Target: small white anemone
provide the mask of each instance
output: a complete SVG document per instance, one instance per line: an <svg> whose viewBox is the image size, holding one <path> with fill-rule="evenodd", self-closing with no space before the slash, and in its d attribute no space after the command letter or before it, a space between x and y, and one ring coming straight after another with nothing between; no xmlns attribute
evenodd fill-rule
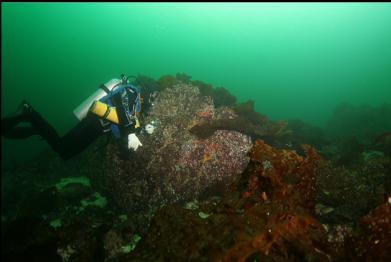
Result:
<svg viewBox="0 0 391 262"><path fill-rule="evenodd" d="M151 124L147 124L145 127L145 129L148 134L152 134L154 132L155 126Z"/></svg>
<svg viewBox="0 0 391 262"><path fill-rule="evenodd" d="M266 171L273 168L272 163L268 160L266 160L262 162L263 167L265 171Z"/></svg>

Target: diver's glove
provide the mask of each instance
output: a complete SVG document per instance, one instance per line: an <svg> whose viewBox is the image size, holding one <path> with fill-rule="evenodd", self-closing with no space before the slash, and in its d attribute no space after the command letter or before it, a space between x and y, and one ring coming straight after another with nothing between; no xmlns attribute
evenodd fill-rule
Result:
<svg viewBox="0 0 391 262"><path fill-rule="evenodd" d="M135 152L139 146L142 146L142 144L139 139L136 135L135 133L132 133L128 135L128 149L133 149Z"/></svg>

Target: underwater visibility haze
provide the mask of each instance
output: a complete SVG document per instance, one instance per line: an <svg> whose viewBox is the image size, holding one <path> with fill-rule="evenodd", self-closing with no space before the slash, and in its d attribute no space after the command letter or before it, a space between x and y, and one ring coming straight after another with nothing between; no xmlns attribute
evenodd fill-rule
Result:
<svg viewBox="0 0 391 262"><path fill-rule="evenodd" d="M2 116L15 111L21 100L26 99L36 107L63 134L77 122L71 111L104 82L123 73L131 75L143 74L157 79L166 74L185 73L215 86L224 86L242 102L253 98L257 110L274 119L298 118L320 126L324 125L335 106L342 102L376 105L391 101L391 30L391 4L384 3L208 3L2 3ZM28 140L21 143L2 141L8 152L14 159L23 151L33 151L43 143Z"/></svg>
<svg viewBox="0 0 391 262"><path fill-rule="evenodd" d="M139 137L142 145L125 160L112 140L99 139L84 151L69 160L61 160L40 135L19 140L2 138L2 243L2 257L5 261L45 259L52 261L184 261L190 258L196 261L237 261L284 260L289 261L390 259L391 171L391 3L62 3L2 3L2 40L1 119L16 113L21 101L26 100L63 136L79 122L72 111L107 81L124 74L145 93L155 94L153 102L144 98L140 117L143 131Z"/></svg>

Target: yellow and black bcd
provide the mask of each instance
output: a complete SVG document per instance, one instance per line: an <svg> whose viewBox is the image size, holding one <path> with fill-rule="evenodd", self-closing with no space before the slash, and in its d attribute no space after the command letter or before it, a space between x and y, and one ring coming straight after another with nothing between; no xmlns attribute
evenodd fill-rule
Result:
<svg viewBox="0 0 391 262"><path fill-rule="evenodd" d="M91 112L103 118L104 119L111 121L112 123L119 124L119 121L117 112L115 107L112 107L104 103L99 101L95 101L92 105L90 109Z"/></svg>

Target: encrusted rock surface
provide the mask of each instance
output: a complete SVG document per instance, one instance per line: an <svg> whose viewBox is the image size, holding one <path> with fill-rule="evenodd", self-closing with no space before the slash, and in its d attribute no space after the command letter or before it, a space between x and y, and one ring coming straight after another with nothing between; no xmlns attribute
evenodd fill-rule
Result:
<svg viewBox="0 0 391 262"><path fill-rule="evenodd" d="M153 213L160 207L166 204L175 202L183 203L196 199L203 199L216 195L222 195L237 174L243 172L249 161L248 152L252 146L251 137L233 130L216 130L210 137L203 139L197 137L188 130L195 125L209 120L230 119L237 117L233 110L227 107L220 107L216 109L211 98L200 94L198 87L183 83L179 83L160 92L153 104L149 113L144 120L144 124L153 123L156 127L153 133L142 132L139 137L143 145L134 153L124 159L120 154L115 144L109 144L104 161L105 171L98 174L97 179L104 179L105 187L109 189L114 199L124 210L134 213L137 228L142 231Z"/></svg>

